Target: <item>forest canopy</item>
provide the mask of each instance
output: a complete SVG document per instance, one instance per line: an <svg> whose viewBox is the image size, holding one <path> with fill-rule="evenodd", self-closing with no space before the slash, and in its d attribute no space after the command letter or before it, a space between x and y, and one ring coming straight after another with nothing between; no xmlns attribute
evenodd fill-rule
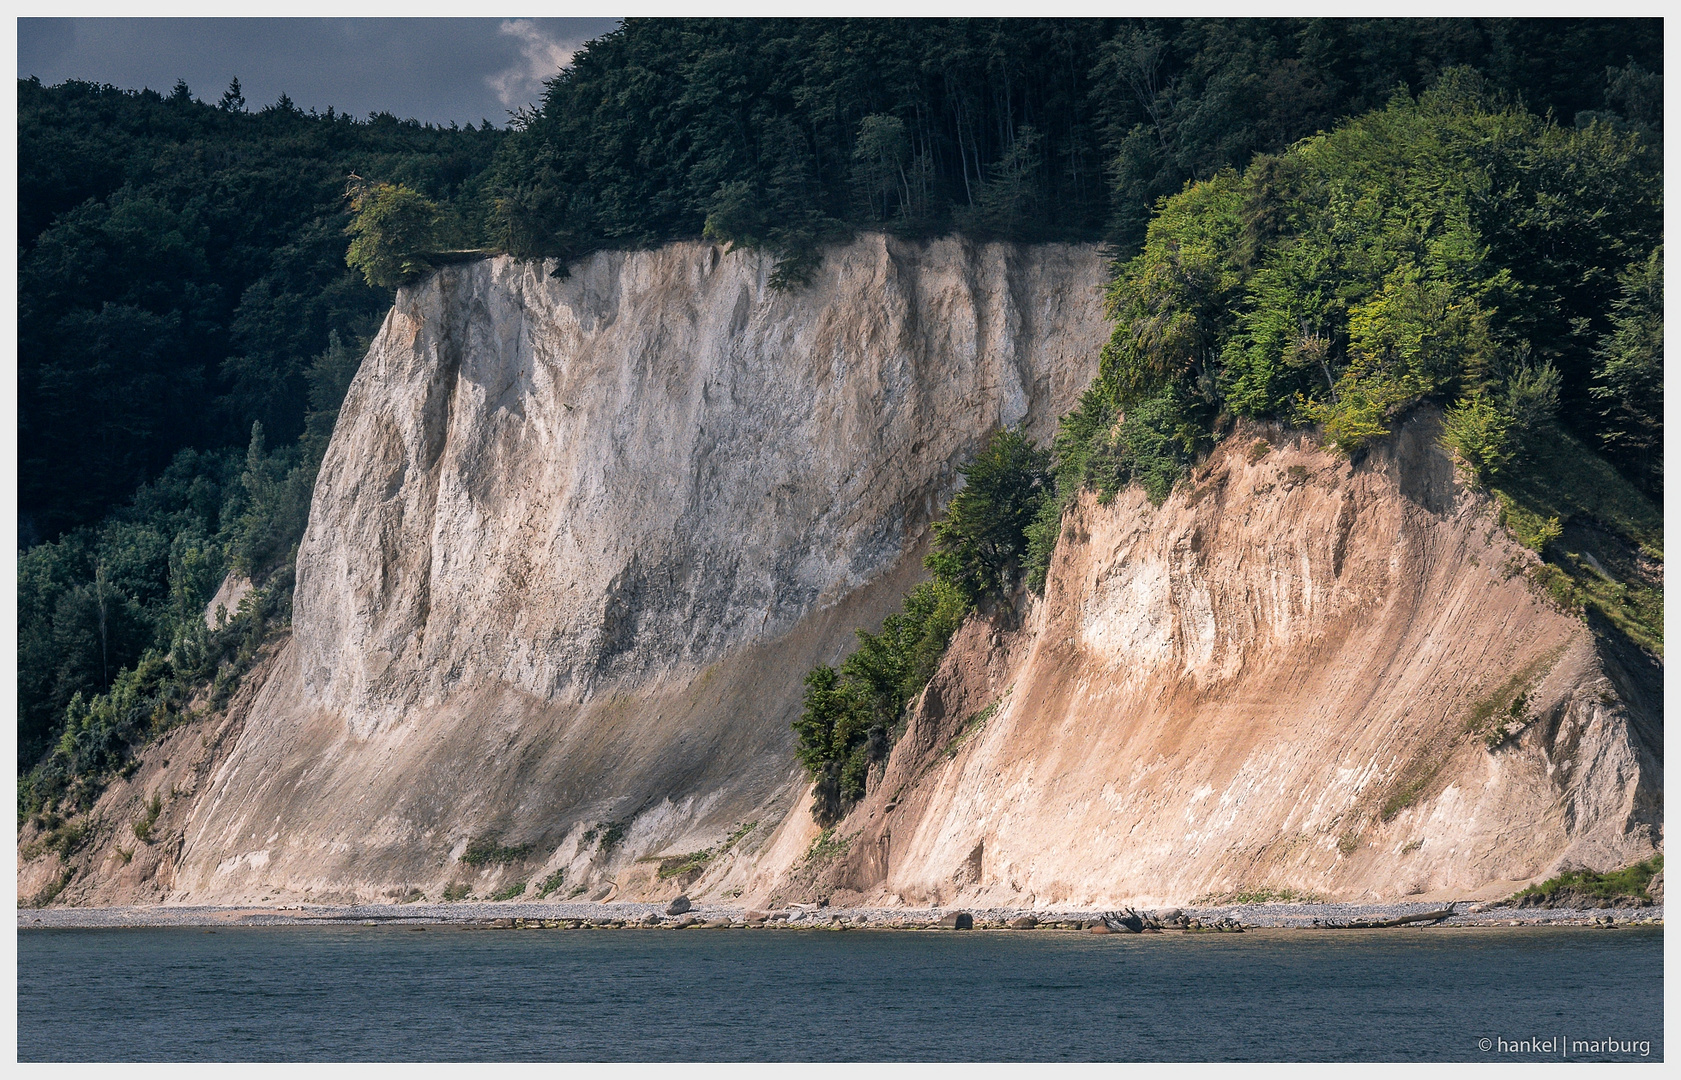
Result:
<svg viewBox="0 0 1681 1080"><path fill-rule="evenodd" d="M296 440L309 407L306 368L336 330L345 340L370 332L391 302L391 289L371 287L346 265L347 177L354 174L405 184L442 203L468 207L505 131L440 128L381 114L364 120L336 112L305 113L286 101L252 111L197 101L183 83L169 95L75 82L47 88L34 79L18 82L19 214L19 510L23 544L95 522L163 472L180 449L243 448L254 422L262 422L274 446Z"/></svg>
<svg viewBox="0 0 1681 1080"><path fill-rule="evenodd" d="M1344 118L1384 105L1399 86L1416 95L1450 67L1471 66L1504 98L1571 124L1579 113L1615 111L1629 124L1661 125L1661 33L1655 22L1633 20L1057 19L633 20L591 45L552 82L540 106L518 117L490 178L497 243L516 253L572 257L590 250L709 235L776 251L798 271L818 242L857 229L885 228L909 237L956 231L979 238L1108 240L1126 251L1136 248L1155 200L1261 153L1274 154Z"/></svg>
<svg viewBox="0 0 1681 1080"><path fill-rule="evenodd" d="M1351 453L1388 431L1393 418L1411 404L1429 399L1495 408L1515 432L1558 420L1579 436L1604 447L1637 483L1657 492L1657 462L1633 449L1657 445L1654 431L1633 438L1642 423L1629 401L1611 426L1603 402L1625 402L1636 377L1640 311L1661 256L1662 169L1655 146L1635 132L1595 119L1578 128L1559 125L1501 100L1474 71L1458 68L1417 98L1398 93L1387 105L1274 156L1259 156L1245 171L1224 170L1160 204L1141 252L1121 265L1106 298L1114 329L1082 414L1126 416L1122 424L1086 436L1116 443L1128 425L1150 425L1192 450L1228 415L1318 424L1331 442ZM1112 445L1086 452L1109 458L1118 452Z"/></svg>

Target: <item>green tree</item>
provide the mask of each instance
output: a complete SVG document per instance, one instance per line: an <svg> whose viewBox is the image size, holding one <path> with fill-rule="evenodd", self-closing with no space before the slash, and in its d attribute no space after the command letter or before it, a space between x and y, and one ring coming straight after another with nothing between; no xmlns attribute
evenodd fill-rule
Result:
<svg viewBox="0 0 1681 1080"><path fill-rule="evenodd" d="M1444 443L1457 454L1472 479L1485 485L1506 476L1516 456L1514 427L1511 417L1487 394L1480 390L1447 410L1444 415Z"/></svg>
<svg viewBox="0 0 1681 1080"><path fill-rule="evenodd" d="M966 485L954 496L944 515L933 525L934 549L925 562L936 577L961 592L972 604L985 597L1005 600L1020 580L1027 548L1026 530L1039 513L1041 503L1049 494L1048 454L1036 448L1019 428L996 430L985 448L961 470Z"/></svg>
<svg viewBox="0 0 1681 1080"><path fill-rule="evenodd" d="M1037 239L1043 231L1039 224L1041 217L1039 202L1044 186L1040 178L1042 167L1042 136L1030 125L1023 125L998 161L989 167L986 180L978 186L972 205L957 211L956 222L966 232L984 239Z"/></svg>
<svg viewBox="0 0 1681 1080"><path fill-rule="evenodd" d="M911 200L910 180L906 172L910 157L910 145L905 122L896 116L876 114L864 117L859 125L853 153L853 179L867 206L870 220L881 222L887 221L897 208L907 208Z"/></svg>
<svg viewBox="0 0 1681 1080"><path fill-rule="evenodd" d="M938 579L920 584L907 595L900 610L887 616L878 634L857 630L857 647L837 669L822 664L806 675L802 715L792 724L798 737L797 756L815 784L814 816L825 825L837 820L848 806L864 796L870 768L886 758L898 734L907 704L926 686L950 640L972 607L965 596L954 587Z"/></svg>
<svg viewBox="0 0 1681 1080"><path fill-rule="evenodd" d="M352 203L355 213L345 232L353 237L345 256L347 265L362 272L369 284L376 287L394 287L414 280L432 268L426 257L443 247L444 219L437 204L416 191L400 184L380 183L357 195Z"/></svg>
<svg viewBox="0 0 1681 1080"><path fill-rule="evenodd" d="M229 87L220 100L219 107L225 111L236 113L244 112L246 107L246 101L243 95L240 80L236 77L231 80Z"/></svg>
<svg viewBox="0 0 1681 1080"><path fill-rule="evenodd" d="M1620 280L1620 294L1614 305L1611 328L1597 349L1592 393L1602 419L1600 439L1611 457L1650 494L1661 494L1663 477L1663 248L1659 244L1647 259L1627 268Z"/></svg>

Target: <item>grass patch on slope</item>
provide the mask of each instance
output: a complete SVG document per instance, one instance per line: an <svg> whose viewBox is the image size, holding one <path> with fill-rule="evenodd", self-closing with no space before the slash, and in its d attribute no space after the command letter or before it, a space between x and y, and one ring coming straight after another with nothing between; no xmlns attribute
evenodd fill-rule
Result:
<svg viewBox="0 0 1681 1080"><path fill-rule="evenodd" d="M463 864L475 866L505 864L522 861L527 858L531 850L531 844L504 845L497 839L489 837L481 837L470 841L459 860Z"/></svg>
<svg viewBox="0 0 1681 1080"><path fill-rule="evenodd" d="M1663 522L1661 510L1604 460L1573 437L1557 430L1545 434L1532 457L1515 467L1491 490L1501 507L1500 521L1520 543L1543 556L1544 565L1529 572L1531 583L1561 607L1579 613L1596 615L1637 645L1661 657L1663 649Z"/></svg>
<svg viewBox="0 0 1681 1080"><path fill-rule="evenodd" d="M1567 906L1585 901L1611 901L1624 896L1651 901L1648 888L1652 880L1663 868L1662 854L1615 871L1604 873L1583 870L1570 871L1516 893L1511 899L1514 903L1527 902L1536 906Z"/></svg>
<svg viewBox="0 0 1681 1080"><path fill-rule="evenodd" d="M657 879L664 880L702 871L715 859L726 853L757 826L757 819L741 825L723 841L715 847L685 854L658 858ZM653 861L648 858L639 861Z"/></svg>

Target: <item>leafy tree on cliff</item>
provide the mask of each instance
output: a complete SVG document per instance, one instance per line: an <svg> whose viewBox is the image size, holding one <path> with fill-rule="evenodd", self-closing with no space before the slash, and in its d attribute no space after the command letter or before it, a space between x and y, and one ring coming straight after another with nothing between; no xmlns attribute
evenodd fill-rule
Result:
<svg viewBox="0 0 1681 1080"><path fill-rule="evenodd" d="M797 756L816 786L815 815L821 823L830 824L864 794L870 767L885 759L900 730L905 707L926 686L950 640L972 607L962 591L938 579L919 585L908 594L900 611L886 616L878 634L857 630L858 646L837 669L821 664L805 677L802 715L792 724L798 738Z"/></svg>
<svg viewBox="0 0 1681 1080"><path fill-rule="evenodd" d="M1645 261L1629 267L1622 277L1620 295L1615 303L1610 331L1597 350L1592 395L1599 408L1601 438L1610 455L1650 494L1661 495L1663 483L1663 249L1660 244Z"/></svg>
<svg viewBox="0 0 1681 1080"><path fill-rule="evenodd" d="M362 272L369 285L378 288L392 288L410 282L432 268L426 257L441 249L444 233L443 217L436 203L407 186L381 183L357 194L352 203L355 213L345 231L353 237L345 256L347 265Z"/></svg>
<svg viewBox="0 0 1681 1080"><path fill-rule="evenodd" d="M1019 428L996 431L985 448L960 470L966 483L933 526L934 550L927 558L927 567L942 581L956 589L973 604L984 598L1003 599L1018 585L1027 549L1026 531L1039 512L1041 502L1051 493L1047 470L1049 455L1036 448Z"/></svg>
<svg viewBox="0 0 1681 1080"><path fill-rule="evenodd" d="M979 601L1005 602L1018 584L1028 547L1027 531L1051 491L1045 467L1048 459L1018 428L996 431L982 451L961 470L966 482L933 526L936 547L925 562L935 577L909 592L900 610L884 618L879 634L857 631L858 645L837 670L822 664L806 676L802 716L792 724L799 740L797 754L815 784L814 816L829 825L865 794L870 768L885 759L902 727L905 709L929 682L953 634Z"/></svg>

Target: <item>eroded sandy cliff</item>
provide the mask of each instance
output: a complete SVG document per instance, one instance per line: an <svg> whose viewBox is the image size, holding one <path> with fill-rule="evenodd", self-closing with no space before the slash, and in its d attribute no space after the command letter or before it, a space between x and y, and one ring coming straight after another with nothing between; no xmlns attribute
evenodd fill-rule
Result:
<svg viewBox="0 0 1681 1080"><path fill-rule="evenodd" d="M1498 896L1565 865L1609 869L1648 856L1661 841L1661 670L1642 653L1596 637L1580 619L1554 609L1524 575L1536 560L1496 526L1494 504L1462 488L1438 442L1438 419L1426 410L1356 465L1296 435L1251 428L1234 435L1158 509L1134 487L1105 507L1088 495L1069 513L1045 594L1016 631L973 618L956 641L867 797L809 857L816 828L807 817L790 818L769 857L718 872L719 887L745 887L750 899L835 897L837 903L1150 905L1265 893L1344 899Z"/></svg>

